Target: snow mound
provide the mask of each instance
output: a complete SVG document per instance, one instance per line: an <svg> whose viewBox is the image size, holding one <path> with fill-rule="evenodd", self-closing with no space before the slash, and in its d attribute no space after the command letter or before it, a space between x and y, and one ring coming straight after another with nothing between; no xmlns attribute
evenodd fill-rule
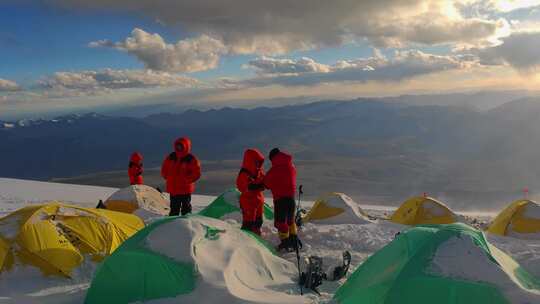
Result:
<svg viewBox="0 0 540 304"><path fill-rule="evenodd" d="M160 300L159 303L176 303L180 302L191 303L215 303L216 300L223 303L302 303L303 299L293 294L298 292L298 288L294 281L297 275L297 270L295 265L273 254L255 239L239 229L223 221L204 217L193 216L188 219L175 220L160 226L150 233L146 240L147 248L179 261L184 262L191 260L196 264L201 277L194 292L169 301ZM218 233L210 241L207 237L207 227L212 227ZM171 235L176 236L172 240Z"/></svg>
<svg viewBox="0 0 540 304"><path fill-rule="evenodd" d="M195 215L187 217L169 218L156 222L142 230L126 243L105 262L103 271L98 271L87 296L87 303L102 303L101 299L105 293L120 304L140 300L152 303L305 303L310 298L298 296L299 290L295 281L297 277L296 265L274 254L272 249L262 240L226 222L216 219ZM172 282L176 286L184 288L168 294L161 294L163 284L169 283L176 276L171 276L171 270L176 266L169 261L174 261L180 265L192 265L194 272L189 271L177 282ZM162 261L154 266L145 265L145 261L158 258ZM141 269L133 269L122 271L129 259L128 265L141 265ZM140 282L154 282L145 285L144 290L137 290ZM162 278L167 278L167 282L159 283Z"/></svg>
<svg viewBox="0 0 540 304"><path fill-rule="evenodd" d="M494 257L505 262L500 264L489 257L487 253L474 243L472 239L468 237L452 237L439 246L433 258L428 271L437 275L470 281L481 282L491 284L498 287L512 303L540 303L540 294L538 291L529 289L520 282L516 275L516 268L518 265L510 259L495 246L489 245L489 248Z"/></svg>
<svg viewBox="0 0 540 304"><path fill-rule="evenodd" d="M306 222L311 222L321 224L333 225L338 224L365 224L373 222L368 217L368 216L352 198L343 193L338 193L329 193L319 198L312 207L303 219Z"/></svg>
<svg viewBox="0 0 540 304"><path fill-rule="evenodd" d="M112 194L105 202L107 209L126 212L132 212L141 217L142 218L146 218L158 215L168 215L169 211L169 204L167 200L167 197L152 187L144 185L133 185L121 189Z"/></svg>

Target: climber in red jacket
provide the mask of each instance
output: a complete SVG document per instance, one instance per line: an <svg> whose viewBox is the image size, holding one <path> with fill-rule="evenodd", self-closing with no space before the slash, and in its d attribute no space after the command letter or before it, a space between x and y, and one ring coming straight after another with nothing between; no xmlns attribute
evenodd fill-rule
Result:
<svg viewBox="0 0 540 304"><path fill-rule="evenodd" d="M261 227L263 223L263 215L264 197L262 191L264 191L264 185L262 184L264 176L264 172L262 167L264 162L264 156L256 149L247 149L244 153L242 166L236 180L237 189L241 192L240 199L240 205L242 212L242 229L251 231L259 235L261 234Z"/></svg>
<svg viewBox="0 0 540 304"><path fill-rule="evenodd" d="M269 158L272 164L263 181L265 187L271 190L273 196L274 206L274 224L278 231L281 242L278 247L279 250L285 249L286 250L296 249L296 246L302 246L297 236L297 228L295 222L295 213L296 173L296 169L292 162L292 156L279 150L278 148L273 148L269 154Z"/></svg>
<svg viewBox="0 0 540 304"><path fill-rule="evenodd" d="M161 175L166 181L166 189L170 196L170 215L185 215L192 212L191 201L191 195L194 191L195 187L195 182L201 177L201 169L199 160L191 153L191 143L190 139L186 137L178 138L174 143L174 152L170 153L163 161L161 169Z"/></svg>
<svg viewBox="0 0 540 304"><path fill-rule="evenodd" d="M143 177L142 175L144 171L143 168L143 162L142 164L143 157L139 152L135 152L130 156L130 161L128 167L128 174L131 186L132 185L138 185L143 184Z"/></svg>

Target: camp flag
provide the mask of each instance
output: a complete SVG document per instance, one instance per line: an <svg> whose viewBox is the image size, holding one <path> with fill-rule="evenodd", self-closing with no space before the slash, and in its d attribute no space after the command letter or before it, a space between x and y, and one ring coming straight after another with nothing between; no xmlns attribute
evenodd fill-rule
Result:
<svg viewBox="0 0 540 304"><path fill-rule="evenodd" d="M239 200L240 200L240 193L235 187L226 191L218 197L206 207L197 214L218 219L222 219L231 218L241 220L241 212ZM265 203L263 207L263 215L265 219L270 220L274 220L274 213L272 208Z"/></svg>
<svg viewBox="0 0 540 304"><path fill-rule="evenodd" d="M334 298L338 304L355 304L359 303L382 304L449 304L472 303L509 304L520 298L519 303L540 303L540 282L522 268L509 256L487 242L482 232L461 223L417 226L399 233L394 240L368 258L348 279L336 292Z"/></svg>

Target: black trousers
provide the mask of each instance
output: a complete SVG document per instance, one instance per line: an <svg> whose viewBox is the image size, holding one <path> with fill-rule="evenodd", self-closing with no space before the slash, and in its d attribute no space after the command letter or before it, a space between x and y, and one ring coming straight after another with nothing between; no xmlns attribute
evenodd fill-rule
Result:
<svg viewBox="0 0 540 304"><path fill-rule="evenodd" d="M176 216L180 214L181 212L181 215L185 215L192 212L191 199L191 194L186 194L184 195L174 195L170 196L170 211L169 216Z"/></svg>
<svg viewBox="0 0 540 304"><path fill-rule="evenodd" d="M278 231L282 233L288 233L289 229L289 226L293 225L295 218L295 213L296 203L294 198L285 197L274 201L274 224Z"/></svg>

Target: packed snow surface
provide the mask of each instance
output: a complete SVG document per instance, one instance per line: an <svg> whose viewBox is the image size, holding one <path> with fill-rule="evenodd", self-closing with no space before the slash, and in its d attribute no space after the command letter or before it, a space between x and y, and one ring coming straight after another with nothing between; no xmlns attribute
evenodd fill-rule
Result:
<svg viewBox="0 0 540 304"><path fill-rule="evenodd" d="M222 302L245 303L303 303L326 303L330 301L335 291L346 279L335 282L324 282L320 287L321 297L309 292L299 301L290 301L298 298L299 291L290 282L296 279L296 257L294 253L281 254L285 260L260 254L249 249L238 251L232 247L242 247L242 242L233 238L221 245L207 249L207 259L215 258L216 263L204 266L202 270L206 278L204 282L214 288L205 288L207 302L193 301L193 303L217 303ZM381 220L361 224L346 224L342 223L324 224L307 223L301 230L300 236L304 244L301 256L317 255L323 258L324 268L330 269L341 263L342 250L349 250L352 255L351 269L349 274L369 256L393 240L395 234L408 227ZM88 262L76 269L72 278L44 277L36 268L28 266L14 267L13 271L0 273L0 303L82 303L94 273L96 264ZM86 206L95 206L100 199L104 201L118 189L101 187L59 184L0 178L0 216L15 210L28 204L34 204L55 200ZM535 276L540 277L540 240L528 240L488 235L489 242L513 257L523 267ZM150 245L154 249L180 258L184 252L175 252L174 248L167 246L171 237L178 238L176 242L182 242L182 236L158 231L151 239ZM482 263L472 263L456 270L444 269L453 275L468 276L468 271L483 272ZM382 218L391 213L393 208L361 205L362 209L372 216ZM194 213L200 210L214 200L212 196L194 195L192 200ZM270 221L265 221L263 228L263 237L275 245L278 241L275 229ZM251 268L243 262L245 254L255 254L254 260L260 267ZM180 298L155 300L151 303L179 303ZM236 220L229 219L222 225L232 225L236 227L240 225ZM276 282L269 282L269 274L275 275ZM302 202L303 207L309 206L314 202ZM261 295L271 298L266 302ZM473 215L489 218L491 215Z"/></svg>

